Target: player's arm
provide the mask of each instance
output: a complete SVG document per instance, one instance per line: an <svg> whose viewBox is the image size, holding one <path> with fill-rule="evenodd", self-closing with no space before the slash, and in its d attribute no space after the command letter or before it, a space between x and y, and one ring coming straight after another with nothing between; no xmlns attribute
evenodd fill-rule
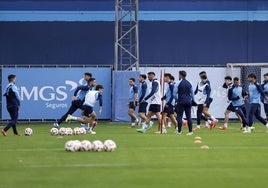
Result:
<svg viewBox="0 0 268 188"><path fill-rule="evenodd" d="M200 83L198 83L194 92L194 95L196 95L198 91L198 84Z"/></svg>
<svg viewBox="0 0 268 188"><path fill-rule="evenodd" d="M154 81L152 83L152 89L150 93L149 92L149 96L148 94L144 99L145 101L149 99L149 98L153 96L156 91L157 87L158 87L158 83Z"/></svg>
<svg viewBox="0 0 268 188"><path fill-rule="evenodd" d="M102 94L99 93L98 95L99 105L99 114L103 113L102 112L103 98Z"/></svg>
<svg viewBox="0 0 268 188"><path fill-rule="evenodd" d="M171 95L169 101L168 100L167 105L171 104L174 98L173 95L174 85L172 84L170 84L169 87Z"/></svg>
<svg viewBox="0 0 268 188"><path fill-rule="evenodd" d="M225 82L222 86L223 88L228 89L228 86Z"/></svg>
<svg viewBox="0 0 268 188"><path fill-rule="evenodd" d="M144 98L147 90L147 85L146 84L142 84L141 91L141 95L138 102L141 103L141 102Z"/></svg>
<svg viewBox="0 0 268 188"><path fill-rule="evenodd" d="M134 106L136 106L136 102L138 101L138 87L136 86L133 87L134 96L133 103L134 101Z"/></svg>
<svg viewBox="0 0 268 188"><path fill-rule="evenodd" d="M261 86L262 85L260 85L256 83L255 84L255 85L258 91L261 95L263 98L264 100L265 98L268 102L268 96L266 96Z"/></svg>
<svg viewBox="0 0 268 188"><path fill-rule="evenodd" d="M20 102L21 100L17 86L13 85L11 89L13 89L11 90L15 93L16 99L17 101L19 106L20 106Z"/></svg>
<svg viewBox="0 0 268 188"><path fill-rule="evenodd" d="M179 83L175 83L173 90L173 97L177 103L178 97L178 89Z"/></svg>
<svg viewBox="0 0 268 188"><path fill-rule="evenodd" d="M247 97L248 99L248 95L249 95L247 91L243 89L242 90L242 96L245 101Z"/></svg>
<svg viewBox="0 0 268 188"><path fill-rule="evenodd" d="M206 87L207 98L206 99L205 104L208 104L210 99L211 89L210 85L208 84Z"/></svg>
<svg viewBox="0 0 268 188"><path fill-rule="evenodd" d="M239 100L241 98L238 96L233 97L233 87L229 89L228 92L228 100L233 101Z"/></svg>

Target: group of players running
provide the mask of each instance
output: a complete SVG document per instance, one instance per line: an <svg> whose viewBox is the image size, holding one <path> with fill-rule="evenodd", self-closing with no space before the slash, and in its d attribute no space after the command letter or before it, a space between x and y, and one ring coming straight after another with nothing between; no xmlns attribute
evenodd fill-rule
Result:
<svg viewBox="0 0 268 188"><path fill-rule="evenodd" d="M171 128L171 122L175 126L177 135L182 133L181 125L182 123L186 127L188 123L189 132L186 135L193 135L192 127L191 109L194 105L197 109L196 113L197 125L193 130L197 131L201 129L201 120L205 120L205 124L204 128L214 128L218 124L218 120L214 116L210 114L209 109L210 105L213 100L211 96L211 87L205 71L199 72L200 79L195 90L186 81L186 71L179 71L179 81L174 83L174 77L169 73L164 73L164 81L167 85L164 95L162 97L160 82L155 77L155 72L150 72L146 75L142 73L139 77L139 87L135 83L135 78L130 78L129 81L130 88L129 93L129 99L128 103L129 107L128 113L131 119L131 127L135 127L139 122L141 123L141 128L136 130L142 134L151 129L153 122L150 118L154 115L156 115L160 129L161 130L155 133L167 133L167 128ZM262 85L256 82L256 76L253 72L248 75L249 86L246 92L241 85L238 76L232 79L229 75L225 77L223 87L227 89L228 97L227 101L229 104L225 112L225 117L223 126L219 127L222 130L227 130L229 117L230 112L235 112L241 123L241 129L243 133L250 133L254 130L253 123L254 117L266 126L268 133L268 73L264 74L264 81ZM261 117L261 103L263 103L266 115L266 119ZM245 101L249 101L249 107L248 114L245 105ZM140 117L140 121L135 114L135 108L138 107L138 116ZM181 117L184 111L187 121ZM166 124L167 116L170 121ZM149 104L148 113L147 111L147 107ZM163 109L160 108L162 103ZM148 75L148 83L146 81Z"/></svg>

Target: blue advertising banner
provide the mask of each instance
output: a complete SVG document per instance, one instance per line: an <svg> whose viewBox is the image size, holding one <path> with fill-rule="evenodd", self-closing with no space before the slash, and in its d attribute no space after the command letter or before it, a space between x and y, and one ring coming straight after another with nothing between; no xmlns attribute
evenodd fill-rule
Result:
<svg viewBox="0 0 268 188"><path fill-rule="evenodd" d="M2 90L3 94L8 83L7 78L9 74L15 74L17 78L16 84L20 90L21 100L21 106L19 112L19 119L58 119L65 113L66 113L71 104L71 98L77 86L86 84L83 78L85 72L90 72L96 80L97 84L101 84L104 86L103 101L103 111L101 115L97 113L99 108L98 103L94 108L99 119L111 119L111 68L2 68ZM10 119L9 115L6 109L6 99L2 95L2 119ZM81 116L81 112L79 109L74 115Z"/></svg>

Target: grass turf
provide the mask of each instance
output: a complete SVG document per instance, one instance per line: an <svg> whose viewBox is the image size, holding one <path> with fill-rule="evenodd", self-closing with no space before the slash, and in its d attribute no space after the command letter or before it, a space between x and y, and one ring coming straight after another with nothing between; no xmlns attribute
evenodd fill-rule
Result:
<svg viewBox="0 0 268 188"><path fill-rule="evenodd" d="M255 132L251 134L242 134L239 130L239 124L231 124L230 129L226 131L202 129L191 136L186 136L187 129L183 131L183 135L175 135L173 129L169 129L168 134L162 135L153 134L157 127L145 134L137 133L135 129L130 129L128 124L99 123L96 135L65 136L61 138L48 134L52 124L19 124L18 129L21 134L26 127L31 127L34 132L33 136L14 137L11 130L7 131L9 136L0 138L0 173L1 187L9 188L18 187L23 188L30 187L41 188L53 187L57 188L64 187L97 187L101 188L108 187L142 187L152 187L156 188L165 186L172 187L218 187L267 187L268 171L268 135L265 131L265 127L259 124L255 124L256 128ZM98 153L94 152L64 152L64 145L67 140L75 139L82 140L87 139L91 141L98 139L103 141L109 138L114 140L118 147L116 151L111 153L105 152ZM202 144L195 144L194 145L194 136L202 136ZM211 148L205 151L199 148L204 144ZM72 123L63 125L73 128L79 124Z"/></svg>

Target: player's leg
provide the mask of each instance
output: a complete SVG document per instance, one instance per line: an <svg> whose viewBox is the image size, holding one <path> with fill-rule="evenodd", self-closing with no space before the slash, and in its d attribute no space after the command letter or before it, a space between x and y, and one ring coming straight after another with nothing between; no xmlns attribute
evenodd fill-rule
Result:
<svg viewBox="0 0 268 188"><path fill-rule="evenodd" d="M141 119L142 126L146 121L147 119L146 115L147 107L147 102L143 102L139 104L138 114Z"/></svg>
<svg viewBox="0 0 268 188"><path fill-rule="evenodd" d="M177 118L178 130L177 134L181 134L182 132L182 120L184 109L184 105L182 104L177 104L176 108Z"/></svg>
<svg viewBox="0 0 268 188"><path fill-rule="evenodd" d="M18 117L18 107L11 107L13 108L9 108L7 109L10 115L11 119L8 124L3 128L1 132L2 132L3 136L7 136L7 133L6 133L12 126L14 135L18 135L17 128L16 130L16 125Z"/></svg>
<svg viewBox="0 0 268 188"><path fill-rule="evenodd" d="M244 133L251 133L251 128L253 124L253 120L254 114L255 114L257 109L257 105L255 104L250 104L248 118L248 127L246 130L244 127L243 132Z"/></svg>
<svg viewBox="0 0 268 188"><path fill-rule="evenodd" d="M13 110L13 112L11 118L12 123L13 121L12 126L13 132L15 136L20 136L18 133L16 126L18 118L18 112L19 108L17 107L16 106Z"/></svg>
<svg viewBox="0 0 268 188"><path fill-rule="evenodd" d="M191 104L185 104L185 110L184 108L185 112L185 113L187 120L188 124L188 128L189 132L188 131L187 135L192 135L193 134L192 129L192 125L191 110Z"/></svg>
<svg viewBox="0 0 268 188"><path fill-rule="evenodd" d="M266 126L266 127L268 131L268 122L262 117L261 116L260 104L257 104L257 108L255 112L255 116L257 120L258 119L262 124Z"/></svg>
<svg viewBox="0 0 268 188"><path fill-rule="evenodd" d="M72 101L71 105L68 110L57 122L58 123L54 123L54 127L57 128L59 128L60 124L65 121L69 114L72 115L78 108L77 104L79 103L83 103L79 101L81 100L74 100L76 101Z"/></svg>
<svg viewBox="0 0 268 188"><path fill-rule="evenodd" d="M149 110L147 116L146 115L146 120L144 124L142 124L142 128L141 129L137 129L137 131L141 133L145 133L147 129L151 129L151 128L153 124L153 121L152 123L151 118L154 114L154 112L150 110L152 109L151 105L153 104L150 104Z"/></svg>
<svg viewBox="0 0 268 188"><path fill-rule="evenodd" d="M134 102L130 102L129 104L128 115L130 116L131 120L131 127L135 127L135 126L138 121L138 120L135 114L135 107Z"/></svg>
<svg viewBox="0 0 268 188"><path fill-rule="evenodd" d="M237 115L241 118L242 122L242 127L245 128L247 127L248 123L248 122L244 114L242 109L240 108L242 107L235 107L235 111Z"/></svg>
<svg viewBox="0 0 268 188"><path fill-rule="evenodd" d="M268 123L268 104L264 104L264 109L266 116L266 120Z"/></svg>
<svg viewBox="0 0 268 188"><path fill-rule="evenodd" d="M200 130L201 126L200 123L201 125L201 121L203 110L203 104L198 104L197 107L197 124L196 128L193 129L196 130ZM206 121L208 119L204 117Z"/></svg>

